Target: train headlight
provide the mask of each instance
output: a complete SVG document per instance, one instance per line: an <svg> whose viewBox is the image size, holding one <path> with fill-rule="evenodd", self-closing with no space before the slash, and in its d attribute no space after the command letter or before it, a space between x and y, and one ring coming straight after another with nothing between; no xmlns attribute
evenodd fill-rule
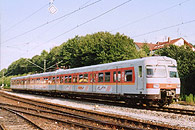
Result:
<svg viewBox="0 0 195 130"><path fill-rule="evenodd" d="M159 88L159 84L154 84L153 87L155 88Z"/></svg>
<svg viewBox="0 0 195 130"><path fill-rule="evenodd" d="M178 83L177 88L180 88L180 84L179 85Z"/></svg>

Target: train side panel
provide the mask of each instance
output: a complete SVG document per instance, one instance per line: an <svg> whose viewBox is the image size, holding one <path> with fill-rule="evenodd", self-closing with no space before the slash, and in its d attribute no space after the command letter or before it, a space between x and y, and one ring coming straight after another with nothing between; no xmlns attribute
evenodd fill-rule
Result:
<svg viewBox="0 0 195 130"><path fill-rule="evenodd" d="M149 57L138 59L116 62L105 64L84 67L72 69L63 70L59 70L54 72L49 72L22 77L14 78L12 80L11 88L20 90L39 91L50 92L58 94L58 93L71 94L71 93L81 95L105 95L105 97L112 97L121 98L125 100L134 101L131 99L136 99L136 101L141 101L146 100L155 101L156 103L161 102L161 104L168 100L169 102L174 98L178 98L180 91L180 82L177 71L176 67L177 65L175 60L167 57L162 57Z"/></svg>

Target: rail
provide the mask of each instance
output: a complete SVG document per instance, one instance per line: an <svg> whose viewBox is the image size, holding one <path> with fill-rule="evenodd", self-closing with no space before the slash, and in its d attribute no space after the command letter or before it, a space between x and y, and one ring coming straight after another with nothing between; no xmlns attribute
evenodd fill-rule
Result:
<svg viewBox="0 0 195 130"><path fill-rule="evenodd" d="M125 121L128 125L129 124L136 126L138 128L143 128L160 129L165 129L169 130L178 129L171 126L166 125L157 123L151 123L139 121L131 118L131 119L124 117L120 117L118 116L105 113L102 113L91 111L80 109L70 107L66 106L58 105L44 102L40 101L37 101L20 97L12 95L11 96L13 97L9 97L8 94L3 93L5 94L1 95L7 98L28 104L33 105L38 107L47 109L55 111L51 106L55 106L56 108L55 110L56 112L65 114L69 114L77 112L82 113L86 115L90 115L96 117L94 116L99 116L103 118L109 118L116 121L116 122L120 122L122 125ZM64 109L68 109L72 111L74 112L65 112L57 109L57 108ZM117 126L115 125L116 128L124 127L125 125L121 126L123 125ZM111 126L112 125L113 127L113 124L112 123L108 124ZM35 103L40 103L40 105L39 105ZM47 106L45 106L43 105L49 105L46 107ZM74 116L78 116L80 115L76 115ZM93 120L92 118L91 120Z"/></svg>

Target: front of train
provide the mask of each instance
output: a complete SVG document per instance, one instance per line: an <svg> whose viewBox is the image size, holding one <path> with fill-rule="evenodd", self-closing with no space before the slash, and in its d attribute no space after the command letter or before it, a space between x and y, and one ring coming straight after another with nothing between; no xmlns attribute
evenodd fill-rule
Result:
<svg viewBox="0 0 195 130"><path fill-rule="evenodd" d="M173 58L166 57L162 56L164 57L154 57L145 61L146 69L146 86L147 94L151 95L152 103L153 104L157 104L160 106L168 105L174 100L178 100L180 95L180 81L177 69L177 65L176 60L172 59Z"/></svg>

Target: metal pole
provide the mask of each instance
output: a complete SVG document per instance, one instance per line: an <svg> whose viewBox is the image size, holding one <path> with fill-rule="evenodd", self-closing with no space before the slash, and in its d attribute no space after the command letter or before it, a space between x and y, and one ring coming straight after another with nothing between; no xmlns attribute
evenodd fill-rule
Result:
<svg viewBox="0 0 195 130"><path fill-rule="evenodd" d="M44 72L46 72L46 60L44 60Z"/></svg>
<svg viewBox="0 0 195 130"><path fill-rule="evenodd" d="M5 87L4 86L4 72L3 70L2 80L2 84L1 88Z"/></svg>

